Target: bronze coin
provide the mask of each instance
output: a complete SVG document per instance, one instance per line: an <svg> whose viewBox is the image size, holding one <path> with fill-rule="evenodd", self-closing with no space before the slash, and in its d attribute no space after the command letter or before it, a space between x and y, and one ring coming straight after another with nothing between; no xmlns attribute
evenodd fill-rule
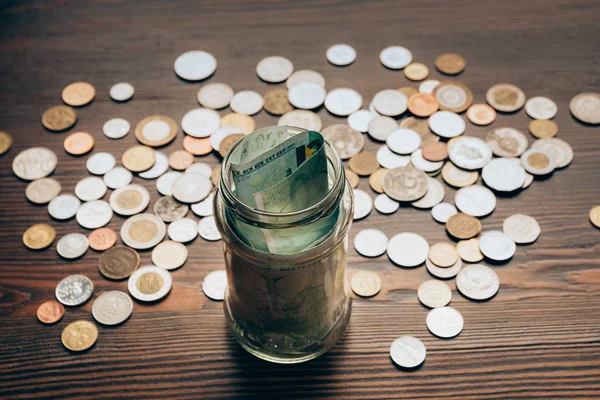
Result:
<svg viewBox="0 0 600 400"><path fill-rule="evenodd" d="M43 303L38 307L37 314L37 318L42 322L46 324L52 324L58 322L63 316L65 312L64 306L56 300L50 300Z"/></svg>
<svg viewBox="0 0 600 400"><path fill-rule="evenodd" d="M140 256L136 251L128 247L122 246L117 246L108 250L101 255L98 262L98 268L100 273L105 277L109 279L118 280L124 279L130 276L140 265Z"/></svg>
<svg viewBox="0 0 600 400"><path fill-rule="evenodd" d="M69 154L76 155L82 155L90 151L94 145L94 139L89 133L85 132L75 132L66 137L64 141L64 148Z"/></svg>
<svg viewBox="0 0 600 400"><path fill-rule="evenodd" d="M480 221L476 218L459 212L451 217L446 223L446 228L448 232L454 237L458 239L469 239L474 237L480 233L482 228Z"/></svg>
<svg viewBox="0 0 600 400"><path fill-rule="evenodd" d="M266 93L263 98L264 100L264 107L266 111L274 115L281 115L294 109L288 100L288 91L285 89L275 89Z"/></svg>
<svg viewBox="0 0 600 400"><path fill-rule="evenodd" d="M419 93L417 88L406 86L407 87L402 87L398 89L397 90L406 95L407 99L408 98L414 94Z"/></svg>
<svg viewBox="0 0 600 400"><path fill-rule="evenodd" d="M474 124L482 126L491 124L496 118L496 111L490 106L486 104L472 104L468 109L466 114L468 119Z"/></svg>
<svg viewBox="0 0 600 400"><path fill-rule="evenodd" d="M379 165L375 154L371 153L372 152L363 151L350 158L349 163L350 169L354 172L361 176L366 176L370 175L376 171L379 167Z"/></svg>
<svg viewBox="0 0 600 400"><path fill-rule="evenodd" d="M197 138L187 135L183 139L183 146L186 151L194 155L198 156L205 155L211 152L213 149L210 143L210 138Z"/></svg>
<svg viewBox="0 0 600 400"><path fill-rule="evenodd" d="M435 67L441 72L448 75L455 75L460 73L465 70L466 64L466 60L461 56L455 53L446 53L446 54L439 55L435 61Z"/></svg>
<svg viewBox="0 0 600 400"><path fill-rule="evenodd" d="M352 188L354 188L358 187L359 183L359 176L351 170L344 168L346 177Z"/></svg>
<svg viewBox="0 0 600 400"><path fill-rule="evenodd" d="M383 180L383 177L388 170L388 169L384 168L380 168L370 175L369 180L369 184L372 189L376 192L380 194L384 192L382 184Z"/></svg>
<svg viewBox="0 0 600 400"><path fill-rule="evenodd" d="M231 134L223 139L219 146L219 154L220 154L222 158L224 158L234 145L246 136L243 134Z"/></svg>
<svg viewBox="0 0 600 400"><path fill-rule="evenodd" d="M141 172L145 171L149 169L154 165L156 160L154 151L151 147L139 145L128 148L123 154L122 159L122 163L125 168L132 172Z"/></svg>
<svg viewBox="0 0 600 400"><path fill-rule="evenodd" d="M529 125L529 132L534 136L538 138L551 138L557 135L558 131L558 125L554 121L550 120L532 120Z"/></svg>
<svg viewBox="0 0 600 400"><path fill-rule="evenodd" d="M194 156L186 151L184 150L179 150L170 154L168 158L169 165L172 169L177 170L184 170L194 163Z"/></svg>
<svg viewBox="0 0 600 400"><path fill-rule="evenodd" d="M426 93L414 93L408 100L408 108L411 113L419 117L429 117L437 111L439 107L438 103L436 99L433 95Z"/></svg>
<svg viewBox="0 0 600 400"><path fill-rule="evenodd" d="M88 237L89 245L93 250L99 251L103 251L108 249L112 247L116 243L117 237L116 233L110 228L100 228L91 232Z"/></svg>
<svg viewBox="0 0 600 400"><path fill-rule="evenodd" d="M221 127L234 126L240 128L244 134L248 134L255 130L255 122L253 118L247 115L236 113L230 113L225 115L221 119Z"/></svg>
<svg viewBox="0 0 600 400"><path fill-rule="evenodd" d="M72 108L68 106L60 105L49 108L46 110L42 116L42 125L47 129L53 131L62 131L71 128L75 123L77 119L76 111Z"/></svg>
<svg viewBox="0 0 600 400"><path fill-rule="evenodd" d="M76 82L71 84L70 84L63 89L62 96L63 101L67 104L71 106L81 106L85 105L89 103L94 99L96 92L95 88L90 84L86 82Z"/></svg>
<svg viewBox="0 0 600 400"><path fill-rule="evenodd" d="M63 345L68 349L72 351L84 351L94 345L98 337L98 328L92 323L87 321L82 320L73 322L64 328L61 338Z"/></svg>
<svg viewBox="0 0 600 400"><path fill-rule="evenodd" d="M436 162L445 160L448 156L448 151L447 144L443 142L429 142L422 146L422 157L429 161Z"/></svg>

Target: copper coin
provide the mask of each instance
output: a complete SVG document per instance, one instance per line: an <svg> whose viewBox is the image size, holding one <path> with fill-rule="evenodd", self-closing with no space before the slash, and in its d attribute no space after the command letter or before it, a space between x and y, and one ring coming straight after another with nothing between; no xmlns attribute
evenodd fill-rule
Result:
<svg viewBox="0 0 600 400"><path fill-rule="evenodd" d="M98 261L98 268L100 273L106 278L116 280L124 279L130 276L140 265L140 256L135 250L124 246L117 246L108 250L101 255Z"/></svg>
<svg viewBox="0 0 600 400"><path fill-rule="evenodd" d="M162 115L151 115L141 120L136 126L135 131L135 135L138 141L143 144L148 146L155 147L163 146L174 140L178 132L178 128L176 122L170 117Z"/></svg>
<svg viewBox="0 0 600 400"><path fill-rule="evenodd" d="M466 62L464 58L459 55L455 53L447 53L445 54L439 55L435 61L435 67L441 72L448 75L455 75L460 73L464 70L466 66Z"/></svg>
<svg viewBox="0 0 600 400"><path fill-rule="evenodd" d="M468 109L466 114L468 119L473 123L477 125L488 125L492 123L496 118L496 111L490 106L486 104L472 104Z"/></svg>
<svg viewBox="0 0 600 400"><path fill-rule="evenodd" d="M71 134L64 139L64 148L69 154L76 155L81 155L86 153L90 151L94 145L94 139L89 133L85 132L76 132Z"/></svg>
<svg viewBox="0 0 600 400"><path fill-rule="evenodd" d="M135 172L142 172L147 170L151 168L155 163L156 160L154 151L151 147L139 145L131 147L124 152L122 158L122 163L124 167L130 171Z"/></svg>
<svg viewBox="0 0 600 400"><path fill-rule="evenodd" d="M350 184L351 187L354 188L358 187L359 183L360 180L358 175L352 171L348 169L345 168L345 174L347 179Z"/></svg>
<svg viewBox="0 0 600 400"><path fill-rule="evenodd" d="M419 93L417 88L406 86L408 87L404 87L397 89L397 90L406 95L407 99L408 98L414 94Z"/></svg>
<svg viewBox="0 0 600 400"><path fill-rule="evenodd" d="M103 251L108 249L112 247L116 243L117 237L116 233L110 228L100 228L92 231L88 237L89 245L93 250L99 251Z"/></svg>
<svg viewBox="0 0 600 400"><path fill-rule="evenodd" d="M411 95L408 101L408 108L411 113L417 116L422 117L427 117L431 115L437 111L439 107L438 103L436 99L433 95L426 93L416 93Z"/></svg>
<svg viewBox="0 0 600 400"><path fill-rule="evenodd" d="M558 131L558 125L554 121L550 120L532 120L529 125L529 132L534 136L538 138L551 138L557 135Z"/></svg>
<svg viewBox="0 0 600 400"><path fill-rule="evenodd" d="M372 189L376 192L380 194L384 192L382 184L383 180L383 177L388 170L388 169L384 168L380 168L370 175L369 180L369 184Z"/></svg>
<svg viewBox="0 0 600 400"><path fill-rule="evenodd" d="M172 169L177 170L184 170L194 163L194 156L186 151L184 150L179 150L170 154L168 158L169 165Z"/></svg>
<svg viewBox="0 0 600 400"><path fill-rule="evenodd" d="M200 155L205 155L209 153L213 150L210 142L210 138L197 138L187 135L183 139L183 146L186 151L193 155L202 156Z"/></svg>
<svg viewBox="0 0 600 400"><path fill-rule="evenodd" d="M46 110L42 116L42 125L49 130L54 131L62 131L71 128L75 123L77 119L76 111L72 108L68 106L60 105L49 108Z"/></svg>
<svg viewBox="0 0 600 400"><path fill-rule="evenodd" d="M81 106L85 105L89 103L94 99L96 92L95 88L90 84L86 82L76 82L67 86L63 89L62 96L63 101L67 104L71 106Z"/></svg>
<svg viewBox="0 0 600 400"><path fill-rule="evenodd" d="M268 92L263 96L264 102L264 107L266 111L274 115L281 115L294 109L288 100L288 91L285 89L275 89Z"/></svg>
<svg viewBox="0 0 600 400"><path fill-rule="evenodd" d="M436 162L445 160L448 156L448 151L447 144L443 142L429 142L422 146L422 157L429 161Z"/></svg>
<svg viewBox="0 0 600 400"><path fill-rule="evenodd" d="M253 118L249 116L237 113L231 113L226 115L221 118L221 127L234 126L240 128L244 134L248 134L255 130L255 123Z"/></svg>
<svg viewBox="0 0 600 400"><path fill-rule="evenodd" d="M459 212L451 217L446 223L446 228L448 232L454 237L458 239L469 239L478 235L481 231L481 225L480 221L476 218Z"/></svg>
<svg viewBox="0 0 600 400"><path fill-rule="evenodd" d="M370 175L376 171L379 167L376 155L370 152L363 151L350 158L349 163L350 169L354 172L361 176L366 176Z"/></svg>
<svg viewBox="0 0 600 400"><path fill-rule="evenodd" d="M37 318L42 322L46 324L52 324L58 322L63 316L65 312L64 306L56 300L50 300L43 303L38 307L37 312Z"/></svg>
<svg viewBox="0 0 600 400"><path fill-rule="evenodd" d="M11 147L13 142L12 138L8 133L4 132L0 132L0 155L1 155L7 152Z"/></svg>
<svg viewBox="0 0 600 400"><path fill-rule="evenodd" d="M241 134L231 134L223 139L219 146L219 154L224 158L234 145L239 142L239 141L245 137L245 135Z"/></svg>

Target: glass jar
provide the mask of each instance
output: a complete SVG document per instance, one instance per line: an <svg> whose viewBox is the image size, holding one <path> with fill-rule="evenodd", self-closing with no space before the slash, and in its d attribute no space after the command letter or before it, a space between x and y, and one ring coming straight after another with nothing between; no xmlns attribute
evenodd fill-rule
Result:
<svg viewBox="0 0 600 400"><path fill-rule="evenodd" d="M235 197L229 157L233 152L233 148L224 159L214 201L216 223L223 240L225 262L228 284L224 301L224 310L229 328L242 347L259 358L278 363L295 363L310 360L328 351L343 334L351 314L351 300L345 278L345 270L348 241L347 236L353 217L353 199L352 190L346 179L342 162L336 152L325 142L328 172L329 190L326 196L316 204L306 209L288 213L271 213L246 206ZM276 253L258 250L250 246L240 233L240 228L253 230L266 236L273 235L292 237L306 233L318 233L318 239L305 249L291 254ZM301 133L303 129L288 127L290 133Z"/></svg>

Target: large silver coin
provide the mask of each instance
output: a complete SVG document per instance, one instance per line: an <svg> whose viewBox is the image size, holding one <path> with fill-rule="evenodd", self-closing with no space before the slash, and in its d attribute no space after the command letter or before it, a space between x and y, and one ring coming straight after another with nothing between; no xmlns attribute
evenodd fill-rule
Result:
<svg viewBox="0 0 600 400"><path fill-rule="evenodd" d="M464 187L458 190L455 195L455 203L458 209L465 214L477 217L481 217L490 214L495 209L496 203L496 198L492 191L481 185L473 185L471 186Z"/></svg>
<svg viewBox="0 0 600 400"><path fill-rule="evenodd" d="M207 78L214 73L217 67L217 61L212 54L202 51L189 51L184 53L177 58L174 64L175 73L180 77L186 80L195 81L202 80Z"/></svg>
<svg viewBox="0 0 600 400"><path fill-rule="evenodd" d="M258 93L254 91L249 90L245 90L237 93L232 97L230 104L231 109L235 112L240 114L247 115L253 115L257 113L262 109L264 105L264 101L262 96Z"/></svg>
<svg viewBox="0 0 600 400"><path fill-rule="evenodd" d="M57 251L60 256L66 259L74 259L80 257L85 254L89 247L89 243L88 238L84 235L80 233L69 233L61 238L57 243Z"/></svg>
<svg viewBox="0 0 600 400"><path fill-rule="evenodd" d="M113 214L113 210L107 202L100 200L96 200L94 201L86 202L79 207L76 214L76 221L83 227L89 229L94 229L102 227L108 224L112 218Z"/></svg>
<svg viewBox="0 0 600 400"><path fill-rule="evenodd" d="M460 312L451 307L445 307L433 308L428 314L426 320L427 327L433 335L443 338L451 338L457 336L462 330L464 326L464 320Z"/></svg>
<svg viewBox="0 0 600 400"><path fill-rule="evenodd" d="M107 187L111 189L117 189L123 187L127 185L132 181L133 175L131 172L123 167L115 167L109 171L103 176L103 180Z"/></svg>
<svg viewBox="0 0 600 400"><path fill-rule="evenodd" d="M387 251L388 239L384 232L377 229L366 229L361 231L355 236L354 243L355 248L358 253L366 257L379 257Z"/></svg>
<svg viewBox="0 0 600 400"><path fill-rule="evenodd" d="M67 306L76 306L85 303L92 295L94 288L92 281L87 277L83 275L70 275L59 282L55 291L55 296L59 302Z"/></svg>
<svg viewBox="0 0 600 400"><path fill-rule="evenodd" d="M503 223L503 230L515 243L520 244L532 243L538 238L541 232L541 229L536 219L530 216L522 214L513 214L505 219Z"/></svg>
<svg viewBox="0 0 600 400"><path fill-rule="evenodd" d="M423 263L428 258L429 252L429 245L423 237L417 234L405 232L397 234L388 241L387 253L390 259L396 264L405 267L415 267Z"/></svg>
<svg viewBox="0 0 600 400"><path fill-rule="evenodd" d="M463 267L457 276L456 281L457 288L465 297L475 300L486 300L492 297L498 292L500 284L497 274L489 267L479 264L474 264Z"/></svg>
<svg viewBox="0 0 600 400"><path fill-rule="evenodd" d="M454 164L461 168L469 170L479 169L485 166L492 158L492 151L486 142L476 137L463 136L454 140L448 145L449 157Z"/></svg>
<svg viewBox="0 0 600 400"><path fill-rule="evenodd" d="M95 299L92 308L92 315L96 321L104 325L117 325L129 318L133 311L133 303L130 297L126 293L119 291L109 291L103 293Z"/></svg>
<svg viewBox="0 0 600 400"><path fill-rule="evenodd" d="M362 105L363 101L362 97L356 90L348 88L337 88L330 91L325 98L325 107L332 114L340 116L347 116L360 109Z"/></svg>
<svg viewBox="0 0 600 400"><path fill-rule="evenodd" d="M89 172L95 175L104 175L114 167L116 163L116 159L110 153L104 152L98 152L89 157L86 162L86 167Z"/></svg>
<svg viewBox="0 0 600 400"><path fill-rule="evenodd" d="M485 256L496 261L504 261L509 259L514 256L516 249L515 242L506 234L500 231L492 230L491 231L487 231L481 234L479 238L479 245L481 253Z"/></svg>
<svg viewBox="0 0 600 400"><path fill-rule="evenodd" d="M224 108L228 106L234 94L233 89L229 85L222 83L210 83L201 87L197 95L198 102L204 107L215 110Z"/></svg>
<svg viewBox="0 0 600 400"><path fill-rule="evenodd" d="M260 79L270 83L277 83L285 81L292 73L294 69L292 62L288 59L281 56L272 56L262 59L257 65L256 72Z"/></svg>
<svg viewBox="0 0 600 400"><path fill-rule="evenodd" d="M390 348L390 355L394 363L404 368L415 368L423 363L426 357L426 349L421 340L411 336L401 336L393 342Z"/></svg>
<svg viewBox="0 0 600 400"><path fill-rule="evenodd" d="M48 211L50 215L54 218L58 220L65 220L71 218L75 216L81 204L80 200L73 195L69 194L63 194L65 195L60 195L51 200L48 206Z"/></svg>
<svg viewBox="0 0 600 400"><path fill-rule="evenodd" d="M571 99L569 106L571 113L580 121L590 124L600 124L600 94L591 92L583 93L578 94Z"/></svg>
<svg viewBox="0 0 600 400"><path fill-rule="evenodd" d="M99 200L103 197L107 190L107 186L101 178L97 177L88 177L81 180L76 184L75 189L75 194L80 200L85 201Z"/></svg>
<svg viewBox="0 0 600 400"><path fill-rule="evenodd" d="M213 188L211 180L203 175L195 173L185 173L173 181L172 192L173 198L185 203L196 203L205 199Z"/></svg>
<svg viewBox="0 0 600 400"><path fill-rule="evenodd" d="M519 189L521 189L525 181L526 174L525 170L518 161L518 158L516 163L503 158L497 158L492 160L483 167L481 175L485 183L490 187L498 191L509 192Z"/></svg>
<svg viewBox="0 0 600 400"><path fill-rule="evenodd" d="M49 149L41 147L34 147L21 151L14 159L12 165L13 171L15 175L24 180L33 180L43 178L53 172L57 164L57 158L55 153Z"/></svg>

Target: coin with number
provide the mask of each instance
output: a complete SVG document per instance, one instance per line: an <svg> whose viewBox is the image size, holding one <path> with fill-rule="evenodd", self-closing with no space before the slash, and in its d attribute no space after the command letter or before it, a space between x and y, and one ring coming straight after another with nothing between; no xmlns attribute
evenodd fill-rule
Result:
<svg viewBox="0 0 600 400"><path fill-rule="evenodd" d="M219 301L224 300L227 286L227 276L225 270L217 270L210 273L205 277L202 283L202 290L206 296L213 300Z"/></svg>
<svg viewBox="0 0 600 400"><path fill-rule="evenodd" d="M492 297L498 292L500 284L499 279L495 271L488 267L480 264L466 265L458 274L456 280L457 289L466 297L475 300L486 300Z"/></svg>
<svg viewBox="0 0 600 400"><path fill-rule="evenodd" d="M452 295L452 292L449 286L444 282L437 280L426 280L419 287L417 293L420 302L424 305L430 308L434 308L443 307L450 303Z"/></svg>
<svg viewBox="0 0 600 400"><path fill-rule="evenodd" d="M415 267L425 262L429 254L429 245L423 237L414 233L405 232L394 235L388 242L387 253L390 259L396 264L405 267Z"/></svg>
<svg viewBox="0 0 600 400"><path fill-rule="evenodd" d="M443 338L451 338L457 336L462 330L464 326L464 320L460 312L449 306L432 309L428 314L426 320L426 325L430 332L436 336Z"/></svg>
<svg viewBox="0 0 600 400"><path fill-rule="evenodd" d="M362 270L364 271L359 271L353 274L350 283L353 292L362 297L370 297L374 296L379 293L382 287L382 282L380 277L376 272L368 271Z"/></svg>
<svg viewBox="0 0 600 400"><path fill-rule="evenodd" d="M128 289L130 294L135 298L141 301L148 302L159 300L168 294L172 286L172 276L167 270L154 266L145 266L136 270L130 277L128 281Z"/></svg>
<svg viewBox="0 0 600 400"><path fill-rule="evenodd" d="M133 302L129 296L125 293L120 291L109 291L103 293L95 299L92 305L92 315L96 321L104 325L117 325L129 318L133 311Z"/></svg>
<svg viewBox="0 0 600 400"><path fill-rule="evenodd" d="M354 247L358 253L366 257L378 257L385 253L388 245L388 238L383 232L377 229L365 229L356 234L354 241Z"/></svg>
<svg viewBox="0 0 600 400"><path fill-rule="evenodd" d="M168 270L172 270L178 268L184 264L188 256L188 251L185 245L176 241L169 240L162 242L153 249L152 254L152 262L157 266Z"/></svg>
<svg viewBox="0 0 600 400"><path fill-rule="evenodd" d="M415 368L424 363L426 356L426 349L421 340L411 336L401 336L393 342L390 348L390 356L395 364L401 367L409 369Z"/></svg>
<svg viewBox="0 0 600 400"><path fill-rule="evenodd" d="M59 282L55 290L55 295L58 301L64 305L69 306L77 306L86 302L92 295L94 288L92 281L87 277L83 275L70 275Z"/></svg>
<svg viewBox="0 0 600 400"><path fill-rule="evenodd" d="M92 323L84 320L80 320L71 323L64 328L61 337L62 344L68 349L72 351L83 351L88 349L96 343L98 336L98 328Z"/></svg>
<svg viewBox="0 0 600 400"><path fill-rule="evenodd" d="M503 232L509 236L515 243L520 244L533 243L539 236L541 232L541 229L536 219L530 216L522 214L513 214L505 219L503 223Z"/></svg>
<svg viewBox="0 0 600 400"><path fill-rule="evenodd" d="M69 233L61 238L57 243L57 251L60 256L66 259L73 259L81 257L85 254L89 247L89 243L88 238L84 235L80 233Z"/></svg>
<svg viewBox="0 0 600 400"><path fill-rule="evenodd" d="M383 188L386 194L393 199L399 201L414 201L424 196L428 189L427 180L425 173L411 166L390 169L384 176L383 181Z"/></svg>
<svg viewBox="0 0 600 400"><path fill-rule="evenodd" d="M122 246L117 246L108 250L101 255L98 261L98 270L106 278L114 280L120 280L128 277L140 266L140 256L136 251L128 247Z"/></svg>
<svg viewBox="0 0 600 400"><path fill-rule="evenodd" d="M165 224L160 218L153 214L144 213L135 215L126 220L123 224L120 232L121 238L126 245L136 249L144 249L151 248L161 242L166 233L166 228Z"/></svg>
<svg viewBox="0 0 600 400"><path fill-rule="evenodd" d="M65 312L64 306L55 300L48 300L43 303L38 307L37 312L37 317L42 323L47 324L52 324L58 322L63 316Z"/></svg>

